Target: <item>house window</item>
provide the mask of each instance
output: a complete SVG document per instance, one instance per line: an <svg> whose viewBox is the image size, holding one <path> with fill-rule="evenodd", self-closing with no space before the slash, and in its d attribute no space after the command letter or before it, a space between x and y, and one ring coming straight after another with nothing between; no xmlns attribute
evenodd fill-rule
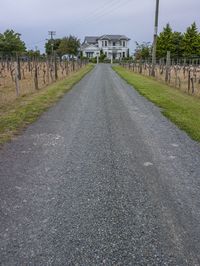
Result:
<svg viewBox="0 0 200 266"><path fill-rule="evenodd" d="M117 43L113 42L113 46L116 46L116 44Z"/></svg>
<svg viewBox="0 0 200 266"><path fill-rule="evenodd" d="M127 46L126 45L126 42L124 40L123 42L123 47Z"/></svg>
<svg viewBox="0 0 200 266"><path fill-rule="evenodd" d="M89 58L93 58L93 52L86 52L86 56Z"/></svg>
<svg viewBox="0 0 200 266"><path fill-rule="evenodd" d="M107 41L105 41L105 47L107 47Z"/></svg>
<svg viewBox="0 0 200 266"><path fill-rule="evenodd" d="M125 58L125 52L123 52L123 58Z"/></svg>

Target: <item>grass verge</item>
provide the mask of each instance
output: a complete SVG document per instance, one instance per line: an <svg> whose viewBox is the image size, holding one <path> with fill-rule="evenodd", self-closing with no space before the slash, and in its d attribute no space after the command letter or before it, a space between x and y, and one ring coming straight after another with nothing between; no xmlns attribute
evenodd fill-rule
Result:
<svg viewBox="0 0 200 266"><path fill-rule="evenodd" d="M149 77L146 77L129 71L120 66L114 66L113 69L125 80L131 85L142 95L154 103L158 106L162 108L162 113L178 126L181 129L187 132L189 136L195 140L200 142L200 99L196 97L185 94L185 93L161 83Z"/></svg>
<svg viewBox="0 0 200 266"><path fill-rule="evenodd" d="M86 67L74 73L69 77L61 81L59 81L37 92L30 95L23 97L19 97L12 105L0 107L0 145L8 141L15 135L18 133L29 124L33 122L46 110L56 102L68 91L89 72L93 67L92 65L87 65Z"/></svg>

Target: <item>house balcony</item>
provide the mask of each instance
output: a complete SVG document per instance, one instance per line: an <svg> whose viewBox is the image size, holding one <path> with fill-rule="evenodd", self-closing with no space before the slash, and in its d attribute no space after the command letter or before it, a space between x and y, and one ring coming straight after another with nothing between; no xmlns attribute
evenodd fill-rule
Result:
<svg viewBox="0 0 200 266"><path fill-rule="evenodd" d="M105 47L106 46L102 47L103 49L112 50L119 50L128 49L128 47L118 46L109 46Z"/></svg>

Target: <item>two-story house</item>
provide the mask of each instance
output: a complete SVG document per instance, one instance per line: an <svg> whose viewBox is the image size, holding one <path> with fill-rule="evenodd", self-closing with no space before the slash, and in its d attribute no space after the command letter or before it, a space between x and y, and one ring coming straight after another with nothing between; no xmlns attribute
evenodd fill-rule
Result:
<svg viewBox="0 0 200 266"><path fill-rule="evenodd" d="M99 37L97 36L89 36L85 37L84 41L81 47L81 51L82 51L84 57L93 58L99 56L101 51L105 54L107 59L119 59L127 57L129 54L129 50L128 46L129 42L129 38L123 35L104 35Z"/></svg>

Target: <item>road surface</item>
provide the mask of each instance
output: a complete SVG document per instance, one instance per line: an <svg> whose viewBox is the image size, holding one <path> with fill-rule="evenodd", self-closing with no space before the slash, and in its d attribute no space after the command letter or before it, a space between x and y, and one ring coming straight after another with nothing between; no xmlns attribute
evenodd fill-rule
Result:
<svg viewBox="0 0 200 266"><path fill-rule="evenodd" d="M39 120L27 128L23 134L4 146L0 151L0 260L2 265L126 265L200 265L200 145L193 141L161 114L160 110L141 96L115 73L109 65L98 65L57 104L41 116Z"/></svg>

